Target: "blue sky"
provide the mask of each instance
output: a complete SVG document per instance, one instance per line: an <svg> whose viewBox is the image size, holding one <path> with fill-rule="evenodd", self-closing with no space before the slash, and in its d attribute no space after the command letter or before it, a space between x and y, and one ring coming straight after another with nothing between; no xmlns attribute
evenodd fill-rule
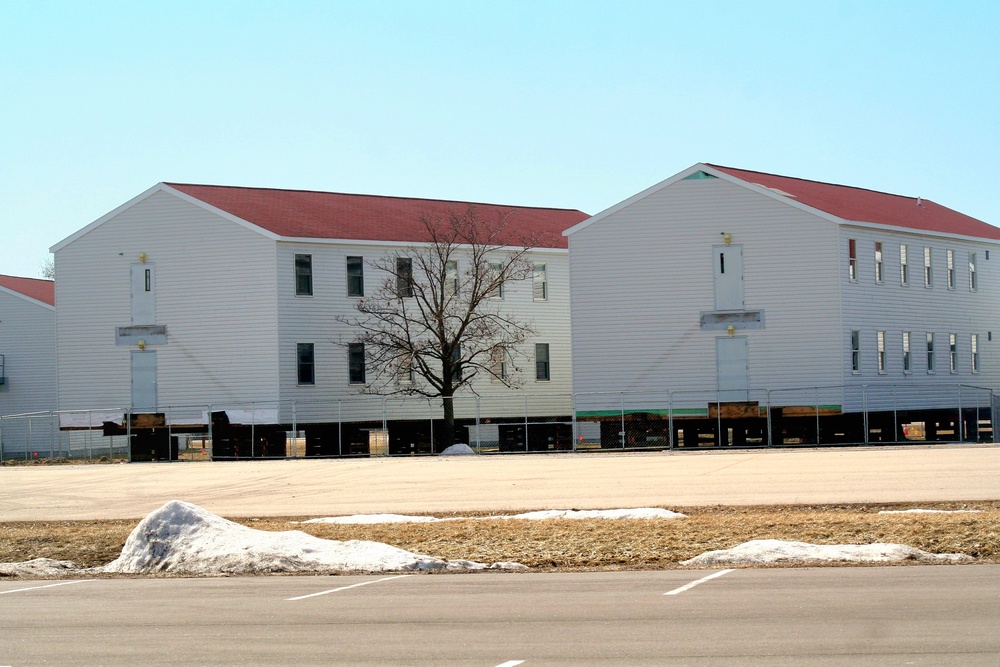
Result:
<svg viewBox="0 0 1000 667"><path fill-rule="evenodd" d="M49 247L160 181L308 189L576 208L594 214L699 161L926 197L1000 227L1000 38L1000 2L543 2L252 2L59 2L0 0L0 273L38 277Z"/></svg>

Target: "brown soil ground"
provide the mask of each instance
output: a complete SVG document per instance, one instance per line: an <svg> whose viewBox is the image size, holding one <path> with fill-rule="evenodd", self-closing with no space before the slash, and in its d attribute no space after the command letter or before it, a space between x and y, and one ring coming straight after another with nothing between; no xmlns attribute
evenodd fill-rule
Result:
<svg viewBox="0 0 1000 667"><path fill-rule="evenodd" d="M452 559L462 558L483 562L516 561L537 570L629 570L678 568L680 562L710 550L728 548L752 539L782 539L824 544L900 543L934 553L965 553L980 563L1000 563L1000 501L854 505L669 507L688 516L682 520L476 520L427 523L366 525L312 524L293 523L315 517L267 517L234 519L256 529L272 531L300 530L325 539L361 539L387 543L410 551ZM100 566L116 558L137 520L105 520L101 521L45 521L0 523L0 562L20 562L42 557L72 561L79 566ZM930 514L878 514L883 509L913 509L980 510L974 513ZM453 516L488 516L488 513L467 513Z"/></svg>

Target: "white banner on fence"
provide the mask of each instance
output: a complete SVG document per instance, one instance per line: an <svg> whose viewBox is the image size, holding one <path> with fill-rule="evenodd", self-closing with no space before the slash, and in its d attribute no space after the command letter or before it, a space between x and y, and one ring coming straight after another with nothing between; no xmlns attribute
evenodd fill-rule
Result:
<svg viewBox="0 0 1000 667"><path fill-rule="evenodd" d="M96 411L65 413L59 413L59 420L60 428L100 428L104 422L112 422L120 425L124 425L125 411L120 410L118 411Z"/></svg>
<svg viewBox="0 0 1000 667"><path fill-rule="evenodd" d="M275 424L279 423L278 408L265 408L261 407L253 408L242 407L234 408L223 406L213 406L212 411L214 412L225 411L230 424L234 424L249 425L254 424ZM208 422L210 417L207 411L203 413L203 418Z"/></svg>

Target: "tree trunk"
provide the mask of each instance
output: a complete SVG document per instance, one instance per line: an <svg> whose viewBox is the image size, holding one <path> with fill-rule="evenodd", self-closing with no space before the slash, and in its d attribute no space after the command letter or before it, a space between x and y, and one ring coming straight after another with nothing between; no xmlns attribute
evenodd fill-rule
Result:
<svg viewBox="0 0 1000 667"><path fill-rule="evenodd" d="M441 438L441 446L439 452L455 443L455 421L453 396L450 395L446 396L442 396L444 422L444 426Z"/></svg>

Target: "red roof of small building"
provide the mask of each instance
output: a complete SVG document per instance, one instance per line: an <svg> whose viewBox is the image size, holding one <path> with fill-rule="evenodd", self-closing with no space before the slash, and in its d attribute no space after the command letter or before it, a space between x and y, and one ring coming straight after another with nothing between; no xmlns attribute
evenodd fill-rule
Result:
<svg viewBox="0 0 1000 667"><path fill-rule="evenodd" d="M41 302L54 306L55 302L54 287L54 281L49 280L19 277L4 275L0 274L0 286Z"/></svg>
<svg viewBox="0 0 1000 667"><path fill-rule="evenodd" d="M854 187L833 184L709 164L713 168L744 181L772 189L801 203L848 221L873 223L926 231L1000 240L1000 228L922 198L907 197Z"/></svg>
<svg viewBox="0 0 1000 667"><path fill-rule="evenodd" d="M423 216L446 218L453 212L462 214L472 205L481 218L489 221L509 212L508 235L503 241L510 245L521 245L525 239L534 238L533 247L567 248L567 240L561 235L564 230L586 219L588 215L578 210L513 206L427 199L280 189L165 183L170 187L282 237L369 241L430 242L422 221Z"/></svg>

